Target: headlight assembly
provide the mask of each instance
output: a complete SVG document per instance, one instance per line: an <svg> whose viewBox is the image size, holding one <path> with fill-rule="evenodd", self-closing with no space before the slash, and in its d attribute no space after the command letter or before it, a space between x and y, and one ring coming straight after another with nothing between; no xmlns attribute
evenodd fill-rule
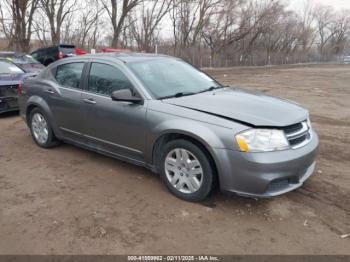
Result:
<svg viewBox="0 0 350 262"><path fill-rule="evenodd" d="M289 148L289 144L285 136L284 131L275 129L250 129L240 133L236 135L236 140L238 144L241 151L246 152L262 152L282 150Z"/></svg>

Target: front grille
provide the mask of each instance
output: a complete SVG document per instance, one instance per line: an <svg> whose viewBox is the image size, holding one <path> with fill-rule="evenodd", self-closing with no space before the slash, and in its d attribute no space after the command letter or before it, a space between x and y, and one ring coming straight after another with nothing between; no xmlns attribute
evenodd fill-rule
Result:
<svg viewBox="0 0 350 262"><path fill-rule="evenodd" d="M306 121L303 122L299 123L289 126L282 128L284 132L291 147L294 149L301 147L307 144L311 139L311 129Z"/></svg>
<svg viewBox="0 0 350 262"><path fill-rule="evenodd" d="M7 85L5 86L0 86L0 97L12 97L17 96L18 92L18 85Z"/></svg>
<svg viewBox="0 0 350 262"><path fill-rule="evenodd" d="M302 129L302 123L296 123L298 124L291 125L283 128L284 132L287 134L293 133L298 131L298 130Z"/></svg>
<svg viewBox="0 0 350 262"><path fill-rule="evenodd" d="M295 146L303 142L307 139L305 134L304 136L303 134L303 136L293 139L289 139L289 142L291 146Z"/></svg>

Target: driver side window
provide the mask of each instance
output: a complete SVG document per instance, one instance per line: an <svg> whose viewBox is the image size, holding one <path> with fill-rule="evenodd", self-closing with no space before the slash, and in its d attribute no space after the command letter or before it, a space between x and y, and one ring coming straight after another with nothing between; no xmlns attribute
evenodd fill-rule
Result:
<svg viewBox="0 0 350 262"><path fill-rule="evenodd" d="M113 92L119 90L124 89L128 89L132 90L132 85L126 76L117 68L110 65L98 63L92 63L89 76L88 86L88 90L92 92L110 97Z"/></svg>

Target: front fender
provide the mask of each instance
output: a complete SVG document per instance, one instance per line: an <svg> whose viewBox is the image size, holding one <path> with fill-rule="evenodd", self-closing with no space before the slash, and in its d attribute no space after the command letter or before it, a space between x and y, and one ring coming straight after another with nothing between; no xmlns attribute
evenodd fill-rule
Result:
<svg viewBox="0 0 350 262"><path fill-rule="evenodd" d="M174 118L176 119L171 119L165 120L158 124L150 127L150 131L147 139L148 143L147 147L147 151L145 155L147 163L153 163L153 150L156 143L158 139L165 135L170 134L176 134L185 135L190 137L196 140L206 147L209 152L214 153L212 149L215 148L219 149L230 148L232 149L234 145L233 140L233 134L232 129L213 125L202 122L196 121L189 119Z"/></svg>

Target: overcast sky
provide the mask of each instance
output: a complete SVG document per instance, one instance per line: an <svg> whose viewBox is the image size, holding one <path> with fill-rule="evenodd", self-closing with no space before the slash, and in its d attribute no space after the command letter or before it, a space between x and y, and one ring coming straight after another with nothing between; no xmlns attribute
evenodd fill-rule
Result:
<svg viewBox="0 0 350 262"><path fill-rule="evenodd" d="M343 9L350 8L350 0L312 0L316 3L333 6L336 9ZM298 8L302 6L305 0L291 0L291 6Z"/></svg>

